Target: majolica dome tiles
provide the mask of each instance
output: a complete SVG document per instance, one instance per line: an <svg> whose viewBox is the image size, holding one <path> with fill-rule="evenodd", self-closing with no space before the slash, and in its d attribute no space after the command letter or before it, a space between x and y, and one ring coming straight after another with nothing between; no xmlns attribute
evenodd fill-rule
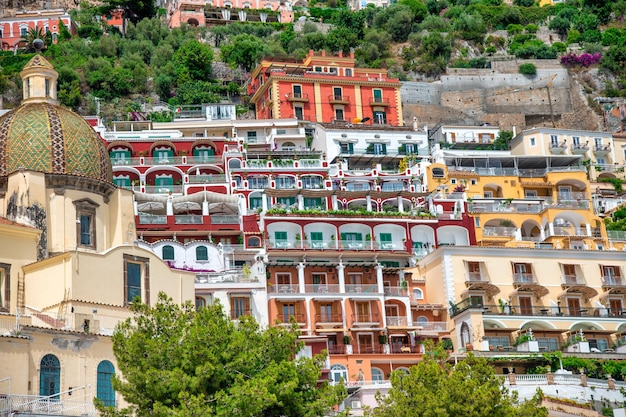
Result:
<svg viewBox="0 0 626 417"><path fill-rule="evenodd" d="M32 103L23 105L0 117L0 176L5 176L20 169L49 173L80 175L110 182L112 178L110 161L104 145L96 133L83 118L62 107L46 103Z"/></svg>

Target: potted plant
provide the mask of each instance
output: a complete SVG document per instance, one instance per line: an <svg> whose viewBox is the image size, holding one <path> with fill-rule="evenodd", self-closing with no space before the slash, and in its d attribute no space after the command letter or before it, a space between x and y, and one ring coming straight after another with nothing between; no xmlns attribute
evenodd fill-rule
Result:
<svg viewBox="0 0 626 417"><path fill-rule="evenodd" d="M242 273L243 277L247 280L250 278L251 270L248 264L244 264L242 268Z"/></svg>
<svg viewBox="0 0 626 417"><path fill-rule="evenodd" d="M382 334L378 336L379 343L382 345L383 345L387 344L388 340L388 336L386 334Z"/></svg>
<svg viewBox="0 0 626 417"><path fill-rule="evenodd" d="M511 308L508 302L500 298L498 301L501 312L501 314L505 314L509 315L511 312Z"/></svg>
<svg viewBox="0 0 626 417"><path fill-rule="evenodd" d="M454 349L452 340L448 338L444 338L443 340L442 338L441 345L442 347L449 355L453 350Z"/></svg>
<svg viewBox="0 0 626 417"><path fill-rule="evenodd" d="M407 282L404 278L400 283L401 290L403 295L406 295L408 290L408 280Z"/></svg>
<svg viewBox="0 0 626 417"><path fill-rule="evenodd" d="M518 336L514 343L517 348L517 351L524 352L539 352L538 341L534 337L530 329L528 330L530 331L526 334Z"/></svg>
<svg viewBox="0 0 626 417"><path fill-rule="evenodd" d="M351 337L347 334L343 336L343 340L346 354L351 354L353 353L352 346L350 343L351 341Z"/></svg>

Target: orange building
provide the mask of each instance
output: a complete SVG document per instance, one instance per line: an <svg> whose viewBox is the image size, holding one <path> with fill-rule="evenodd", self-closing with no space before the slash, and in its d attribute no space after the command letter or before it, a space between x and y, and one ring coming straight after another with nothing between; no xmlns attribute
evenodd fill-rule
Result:
<svg viewBox="0 0 626 417"><path fill-rule="evenodd" d="M20 43L25 44L21 40L31 28L41 28L47 33L51 33L53 43L57 43L57 38L60 32L59 24L62 22L71 34L76 34L76 30L75 25L70 15L63 10L44 10L40 11L34 11L18 12L13 16L0 18L0 50L9 50L18 47Z"/></svg>
<svg viewBox="0 0 626 417"><path fill-rule="evenodd" d="M337 55L327 55L323 50L319 56L311 50L304 61L262 61L252 73L248 89L252 103L256 104L256 119L279 118L295 118L314 122L333 123L346 125L354 123L379 124L397 126L403 126L400 90L400 83L398 79L389 77L380 69L356 68L354 54L345 57L341 52Z"/></svg>

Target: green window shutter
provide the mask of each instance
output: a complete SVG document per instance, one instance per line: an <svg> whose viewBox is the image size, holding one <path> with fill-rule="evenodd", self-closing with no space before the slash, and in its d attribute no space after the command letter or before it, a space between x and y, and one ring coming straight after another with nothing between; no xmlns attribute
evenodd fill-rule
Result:
<svg viewBox="0 0 626 417"><path fill-rule="evenodd" d="M310 233L311 237L311 241L323 241L323 233L321 232L312 232Z"/></svg>
<svg viewBox="0 0 626 417"><path fill-rule="evenodd" d="M380 233L379 238L381 242L392 242L392 234L390 233Z"/></svg>
<svg viewBox="0 0 626 417"><path fill-rule="evenodd" d="M382 101L382 90L378 89L374 89L373 92L374 97L376 100L376 102L378 102Z"/></svg>
<svg viewBox="0 0 626 417"><path fill-rule="evenodd" d="M276 231L275 234L275 240L278 241L287 241L287 232L283 231Z"/></svg>
<svg viewBox="0 0 626 417"><path fill-rule="evenodd" d="M348 145L349 153L352 154L354 153L354 145L353 143L349 143Z"/></svg>
<svg viewBox="0 0 626 417"><path fill-rule="evenodd" d="M347 240L347 235L349 234L343 233L341 233L341 240Z"/></svg>
<svg viewBox="0 0 626 417"><path fill-rule="evenodd" d="M387 154L387 151L386 144L383 143L382 146L382 152L383 154Z"/></svg>
<svg viewBox="0 0 626 417"><path fill-rule="evenodd" d="M164 186L173 185L173 178L171 177L160 177L155 179L155 185L160 186Z"/></svg>

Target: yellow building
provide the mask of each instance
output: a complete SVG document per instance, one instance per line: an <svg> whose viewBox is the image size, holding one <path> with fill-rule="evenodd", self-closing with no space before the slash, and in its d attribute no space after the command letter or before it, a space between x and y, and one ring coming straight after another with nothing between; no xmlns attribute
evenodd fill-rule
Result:
<svg viewBox="0 0 626 417"><path fill-rule="evenodd" d="M541 127L525 130L510 141L512 155L539 155L548 157L559 156L580 156L589 168L589 176L591 181L604 177L608 174L614 174L620 169L623 173L624 157L623 140L614 139L612 133L608 132L562 129Z"/></svg>
<svg viewBox="0 0 626 417"><path fill-rule="evenodd" d="M579 251L571 250L448 246L440 248L419 261L416 276L424 279L430 302L441 302L449 306L447 317L452 340L457 348L493 351L552 351L562 349L569 352L590 353L626 353L626 346L616 346L617 341L626 334L626 314L624 294L626 290L626 259L621 251ZM531 334L536 346L515 345L517 337ZM586 347L576 343L585 340Z"/></svg>
<svg viewBox="0 0 626 417"><path fill-rule="evenodd" d="M430 165L425 172L428 190L437 193L441 197L466 201L469 214L474 218L477 244L483 246L523 247L538 247L600 250L608 247L603 222L595 215L591 200L591 190L586 171L579 156L557 155L515 156L505 152L482 152L477 155L468 156L447 154L437 163Z"/></svg>
<svg viewBox="0 0 626 417"><path fill-rule="evenodd" d="M145 303L154 303L160 291L164 291L178 303L194 300L194 274L172 270L154 254L137 246L136 239L132 192L112 185L110 159L100 138L83 118L59 106L56 97L56 72L44 58L37 54L21 72L24 85L24 100L21 106L0 117L0 333L8 343L0 343L0 381L8 382L10 392L0 384L0 391L14 399L12 411L29 401L54 402L55 407L63 410L83 398L84 414L92 414L92 398L97 395L111 403L118 402L110 386L110 374L116 371L110 338L116 323L131 316L128 306L138 296Z"/></svg>

